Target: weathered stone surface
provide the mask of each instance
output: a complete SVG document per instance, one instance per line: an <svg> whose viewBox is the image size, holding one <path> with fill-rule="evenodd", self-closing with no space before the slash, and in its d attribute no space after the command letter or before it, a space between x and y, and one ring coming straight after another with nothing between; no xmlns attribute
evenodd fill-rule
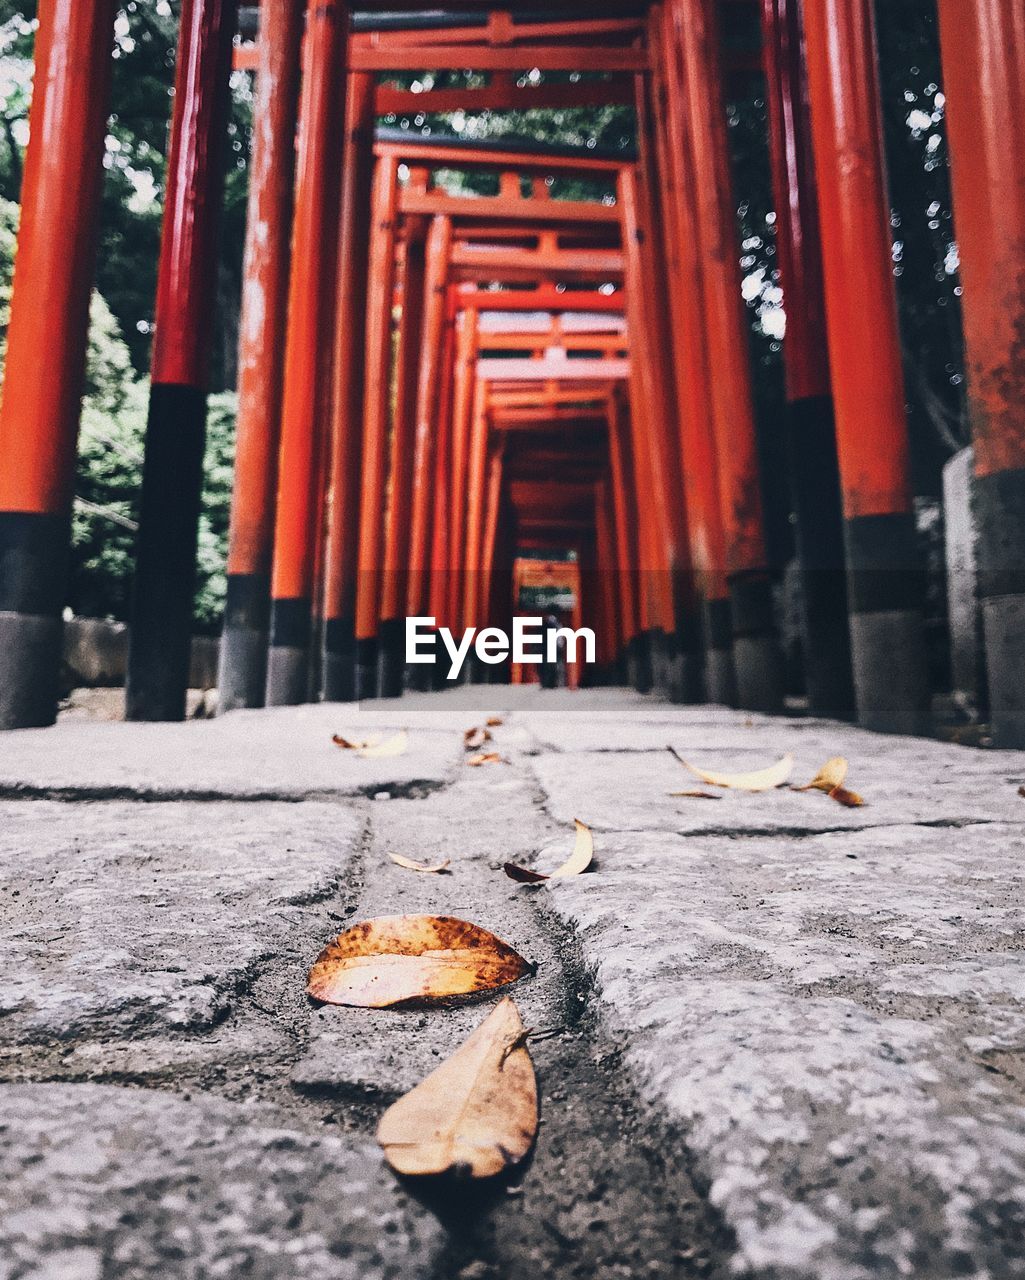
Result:
<svg viewBox="0 0 1025 1280"><path fill-rule="evenodd" d="M550 893L556 910L580 933L608 1020L646 1092L685 1126L686 1143L737 1239L736 1268L762 1276L855 1280L900 1275L1006 1277L1025 1274L1020 1242L1025 1215L1025 1110L1014 1066L1025 1051L1025 995L1021 952L1025 942L1025 834L1019 824L954 831L900 826L793 839L714 839L654 833L607 835L598 842L599 875L559 884Z"/></svg>
<svg viewBox="0 0 1025 1280"><path fill-rule="evenodd" d="M135 1032L198 1031L215 1025L260 964L279 953L285 938L303 927L313 902L345 893L361 827L358 818L338 804L161 804L8 802L0 806L0 907L5 923L5 979L0 989L0 1042L65 1038L78 1034L107 1039Z"/></svg>
<svg viewBox="0 0 1025 1280"><path fill-rule="evenodd" d="M88 1085L0 1086L0 1275L6 1280L125 1280L244 1276L259 1280L404 1280L429 1276L442 1235L431 1215L411 1202L385 1170L375 1145L327 1131L314 1136L291 1128L261 1108L233 1105L209 1098L186 1101L165 1094Z"/></svg>

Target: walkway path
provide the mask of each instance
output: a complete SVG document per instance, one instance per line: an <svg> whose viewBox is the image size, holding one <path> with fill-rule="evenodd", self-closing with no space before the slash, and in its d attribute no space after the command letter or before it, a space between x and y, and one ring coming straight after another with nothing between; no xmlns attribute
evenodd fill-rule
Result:
<svg viewBox="0 0 1025 1280"><path fill-rule="evenodd" d="M576 1277L993 1278L1025 1276L1025 797L1025 753L984 753L928 741L884 738L817 720L778 721L710 708L675 708L624 692L572 693L470 688L366 708L303 707L178 726L71 723L0 737L0 917L4 924L0 1032L0 1280L119 1280L246 1275L261 1280L517 1280ZM534 1042L544 1118L532 1165L509 1186L426 1196L391 1177L372 1138L378 1114L469 1034L489 1001L408 1012L313 1008L303 994L305 971L325 941L356 917L419 911L453 913L493 929L539 967L513 990L528 1025L558 1032ZM712 767L759 767L792 750L800 783L832 755L847 755L864 808L844 808L820 792L723 793L716 801L666 794L699 787L664 748ZM570 849L574 816L595 829L596 872L537 890L513 884L500 863ZM331 733L409 728L409 751L395 759L360 759L331 745ZM468 769L461 734L486 713L504 715L494 743L509 763ZM387 853L453 860L450 876L416 875L389 862Z"/></svg>

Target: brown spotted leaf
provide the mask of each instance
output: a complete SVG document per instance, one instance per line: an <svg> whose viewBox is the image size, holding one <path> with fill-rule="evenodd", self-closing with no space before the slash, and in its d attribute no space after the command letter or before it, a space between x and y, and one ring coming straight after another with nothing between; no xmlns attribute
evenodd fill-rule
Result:
<svg viewBox="0 0 1025 1280"><path fill-rule="evenodd" d="M499 716L489 716L485 722L488 727L498 727L504 724L503 718Z"/></svg>
<svg viewBox="0 0 1025 1280"><path fill-rule="evenodd" d="M670 745L669 750L680 763L707 785L751 792L762 792L778 788L787 782L791 775L794 763L793 755L788 753L773 765L757 771L738 773L716 773L703 770L687 762Z"/></svg>
<svg viewBox="0 0 1025 1280"><path fill-rule="evenodd" d="M509 877L522 883L536 883L553 879L573 877L583 873L591 864L594 852L593 837L589 827L575 818L576 836L573 852L564 864L551 874L543 874L512 863L504 863L504 871Z"/></svg>
<svg viewBox="0 0 1025 1280"><path fill-rule="evenodd" d="M325 947L310 971L306 993L321 1002L352 1006L379 1008L414 999L437 999L500 987L518 979L531 970L530 964L507 944L483 928L457 918L422 915L379 917L353 926Z"/></svg>
<svg viewBox="0 0 1025 1280"><path fill-rule="evenodd" d="M437 864L427 864L407 858L400 854L390 853L389 857L397 866L416 872L436 874L444 872L451 864L449 858Z"/></svg>
<svg viewBox="0 0 1025 1280"><path fill-rule="evenodd" d="M347 750L351 750L361 752L374 745L380 741L380 735L373 735L369 738L365 739L356 739L348 738L337 734L332 736L333 743L340 748Z"/></svg>
<svg viewBox="0 0 1025 1280"><path fill-rule="evenodd" d="M857 793L840 786L836 786L828 791L828 796L846 807L861 807L865 803L862 797Z"/></svg>
<svg viewBox="0 0 1025 1280"><path fill-rule="evenodd" d="M497 752L489 752L475 755L467 759L466 764L471 767L479 767L503 762L502 756Z"/></svg>
<svg viewBox="0 0 1025 1280"><path fill-rule="evenodd" d="M478 726L469 729L464 732L464 745L467 750L478 750L491 740L492 736L489 730L484 727Z"/></svg>
<svg viewBox="0 0 1025 1280"><path fill-rule="evenodd" d="M527 1035L515 1003L506 996L455 1053L383 1114L376 1135L390 1166L399 1174L417 1176L456 1173L477 1178L492 1177L523 1160L533 1146L538 1126L537 1085L533 1066L526 1044Z"/></svg>

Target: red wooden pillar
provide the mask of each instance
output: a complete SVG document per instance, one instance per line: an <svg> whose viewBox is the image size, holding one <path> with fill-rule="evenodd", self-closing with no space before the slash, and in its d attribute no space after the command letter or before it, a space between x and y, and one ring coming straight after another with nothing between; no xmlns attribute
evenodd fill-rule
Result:
<svg viewBox="0 0 1025 1280"><path fill-rule="evenodd" d="M844 511L853 666L859 724L878 730L911 733L925 731L930 720L922 626L922 578L919 572L909 476L904 391L893 276L872 7L872 0L805 0L805 15L816 176L819 190L827 304L827 322Z"/></svg>
<svg viewBox="0 0 1025 1280"><path fill-rule="evenodd" d="M419 448L419 378L421 362L432 339L429 324L425 327L425 287L429 290L427 258L433 256L433 243L425 254L425 228L422 219L406 219L405 249L402 267L401 310L397 340L394 418L392 426L380 614L380 669L381 697L398 697L403 691L406 598L412 567L411 531L414 526L420 479L416 471L416 455Z"/></svg>
<svg viewBox="0 0 1025 1280"><path fill-rule="evenodd" d="M56 715L76 449L85 361L104 135L108 111L114 0L40 0L35 48L35 72L0 422L0 729L51 725Z"/></svg>
<svg viewBox="0 0 1025 1280"><path fill-rule="evenodd" d="M332 332L338 217L339 145L345 78L342 73L349 28L349 7L343 0L308 0L307 6L286 343L272 578L271 634L268 661L266 698L268 705L292 705L308 699L316 548L321 510L327 411L330 383L330 342L325 340Z"/></svg>
<svg viewBox="0 0 1025 1280"><path fill-rule="evenodd" d="M439 626L454 625L459 602L453 603L451 591L450 554L455 541L453 530L462 489L456 490L453 479L453 462L454 402L456 369L458 306L456 286L449 284L446 294L446 321L442 361L435 464L434 470L426 606L421 595L406 602L409 616L432 616ZM417 688L443 687L446 668L440 661L431 666L413 666L409 672L411 686Z"/></svg>
<svg viewBox="0 0 1025 1280"><path fill-rule="evenodd" d="M406 510L404 553L408 572L401 593L396 593L389 617L394 631L392 662L400 688L404 666L404 616L423 616L427 604L431 529L436 483L436 446L441 417L439 395L446 352L447 280L451 242L451 220L441 214L433 219L427 244L426 279L422 283L423 326L418 351L419 372L413 388L415 399ZM413 683L420 672L431 673L431 668L415 663L409 668Z"/></svg>
<svg viewBox="0 0 1025 1280"><path fill-rule="evenodd" d="M465 534L462 546L457 548L464 576L462 623L463 629L484 625L481 613L480 579L489 428L489 417L487 407L486 384L478 380L475 385L471 415L466 477L466 511Z"/></svg>
<svg viewBox="0 0 1025 1280"><path fill-rule="evenodd" d="M392 348L392 321L398 162L392 154L378 160L375 167L370 248L371 269L367 299L362 470L356 599L356 694L357 698L378 696L378 623L382 569Z"/></svg>
<svg viewBox="0 0 1025 1280"><path fill-rule="evenodd" d="M690 176L696 195L696 229L701 256L704 312L710 367L710 406L714 429L731 609L738 698L741 707L769 712L783 709L783 660L776 633L771 575L767 561L749 360L749 341L740 286L739 246L722 89L720 48L713 0L671 0L679 43L688 122Z"/></svg>
<svg viewBox="0 0 1025 1280"><path fill-rule="evenodd" d="M189 669L197 535L201 499L213 299L224 174L222 153L229 103L229 78L238 0L183 0L156 303L150 398L142 489L126 688L126 718L133 720L172 720L184 718Z"/></svg>
<svg viewBox="0 0 1025 1280"><path fill-rule="evenodd" d="M968 5L942 0L939 5L948 127L952 156L955 223L964 283L963 309L970 412L975 453L975 502L979 539L977 549L994 744L1003 747L1025 748L1025 692L1021 672L1025 655L1025 144L1021 130L1025 112L1025 12L1019 0L978 0Z"/></svg>
<svg viewBox="0 0 1025 1280"><path fill-rule="evenodd" d="M661 191L666 210L666 258L671 308L684 486L687 497L692 556L701 603L705 653L705 683L708 700L721 705L737 704L731 613L726 569L725 542L711 406L711 373L704 316L704 291L701 253L697 237L697 195L687 162L687 126L676 22L680 15L668 5L663 11L661 37L651 42L662 54L660 87L664 95L663 127L664 175Z"/></svg>
<svg viewBox="0 0 1025 1280"><path fill-rule="evenodd" d="M456 339L456 361L452 416L451 414L449 536L448 557L445 576L447 587L447 606L445 612L447 624L453 627L461 617L465 580L462 557L466 512L466 483L478 341L479 312L472 308L462 312Z"/></svg>
<svg viewBox="0 0 1025 1280"><path fill-rule="evenodd" d="M771 162L776 213L776 244L787 319L784 347L789 459L796 524L796 541L802 588L802 635L809 704L812 714L850 720L855 716L843 540L843 524L832 393L826 335L824 282L801 15L802 0L761 0Z"/></svg>
<svg viewBox="0 0 1025 1280"><path fill-rule="evenodd" d="M348 701L355 697L355 611L360 503L366 312L373 164L375 82L371 73L351 73L348 78L345 116L332 399L330 417L330 458L328 471L321 668L325 700Z"/></svg>
<svg viewBox="0 0 1025 1280"><path fill-rule="evenodd" d="M224 624L220 650L219 703L221 710L261 706L264 701L270 614L270 578L273 547L274 511L284 362L300 57L303 22L302 6L293 1L260 6L259 50L239 350L239 407Z"/></svg>
<svg viewBox="0 0 1025 1280"><path fill-rule="evenodd" d="M638 522L634 502L635 497L628 450L629 441L618 397L613 393L608 404L608 430L615 536L615 584L619 604L621 649L616 656L617 669L629 684L634 682L630 670L639 632L636 534Z"/></svg>

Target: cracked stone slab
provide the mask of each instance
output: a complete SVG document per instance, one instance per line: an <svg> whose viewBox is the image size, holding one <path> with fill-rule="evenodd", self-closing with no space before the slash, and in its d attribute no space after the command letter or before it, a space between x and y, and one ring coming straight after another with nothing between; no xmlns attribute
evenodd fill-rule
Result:
<svg viewBox="0 0 1025 1280"><path fill-rule="evenodd" d="M0 1041L43 1040L86 1034L93 1038L203 1031L217 1023L256 968L307 927L311 904L347 892L361 829L359 818L339 804L70 804L35 800L0 804L0 910L4 917L7 978L0 990Z"/></svg>
<svg viewBox="0 0 1025 1280"><path fill-rule="evenodd" d="M626 1060L646 1094L683 1126L685 1144L737 1240L734 1269L773 1280L870 1280L911 1275L996 1280L1025 1275L1025 1112L1021 1074L1005 1068L1025 1056L1025 830L1011 823L953 831L911 827L833 833L800 840L685 838L667 833L607 834L597 840L599 874L561 883L550 891L553 907L580 935L608 1024L625 1046Z"/></svg>
<svg viewBox="0 0 1025 1280"><path fill-rule="evenodd" d="M1025 800L1017 792L1025 773L1025 752L984 753L963 747L917 743L907 749L887 739L857 737L849 743L840 728L829 746L825 742L816 750L794 744L795 766L791 781L798 786L810 780L830 755L846 755L851 763L846 785L863 796L865 806L847 809L820 792L797 792L788 787L755 794L706 787L666 751L607 753L540 753L529 760L555 819L564 822L578 817L604 830L657 830L690 834L827 831L922 823L950 825L1025 821ZM777 737L771 746L719 749L715 739L691 762L711 771L744 771L770 765L783 754ZM705 788L720 797L715 800L670 796L671 791Z"/></svg>
<svg viewBox="0 0 1025 1280"><path fill-rule="evenodd" d="M189 798L299 799L372 794L384 790L430 789L444 784L463 747L456 733L415 723L415 711L361 716L359 709L321 705L238 712L214 720L174 724L65 722L48 729L16 731L0 736L0 794L98 798ZM358 732L362 726L370 731L410 729L408 751L394 758L366 759L332 744L332 733Z"/></svg>
<svg viewBox="0 0 1025 1280"><path fill-rule="evenodd" d="M159 1280L169 1277L248 1277L269 1280L417 1280L430 1272L442 1238L434 1218L410 1201L384 1167L377 1145L331 1133L311 1134L293 1129L262 1109L209 1099L186 1101L167 1094L100 1086L48 1085L0 1086L0 1272L5 1280Z"/></svg>

